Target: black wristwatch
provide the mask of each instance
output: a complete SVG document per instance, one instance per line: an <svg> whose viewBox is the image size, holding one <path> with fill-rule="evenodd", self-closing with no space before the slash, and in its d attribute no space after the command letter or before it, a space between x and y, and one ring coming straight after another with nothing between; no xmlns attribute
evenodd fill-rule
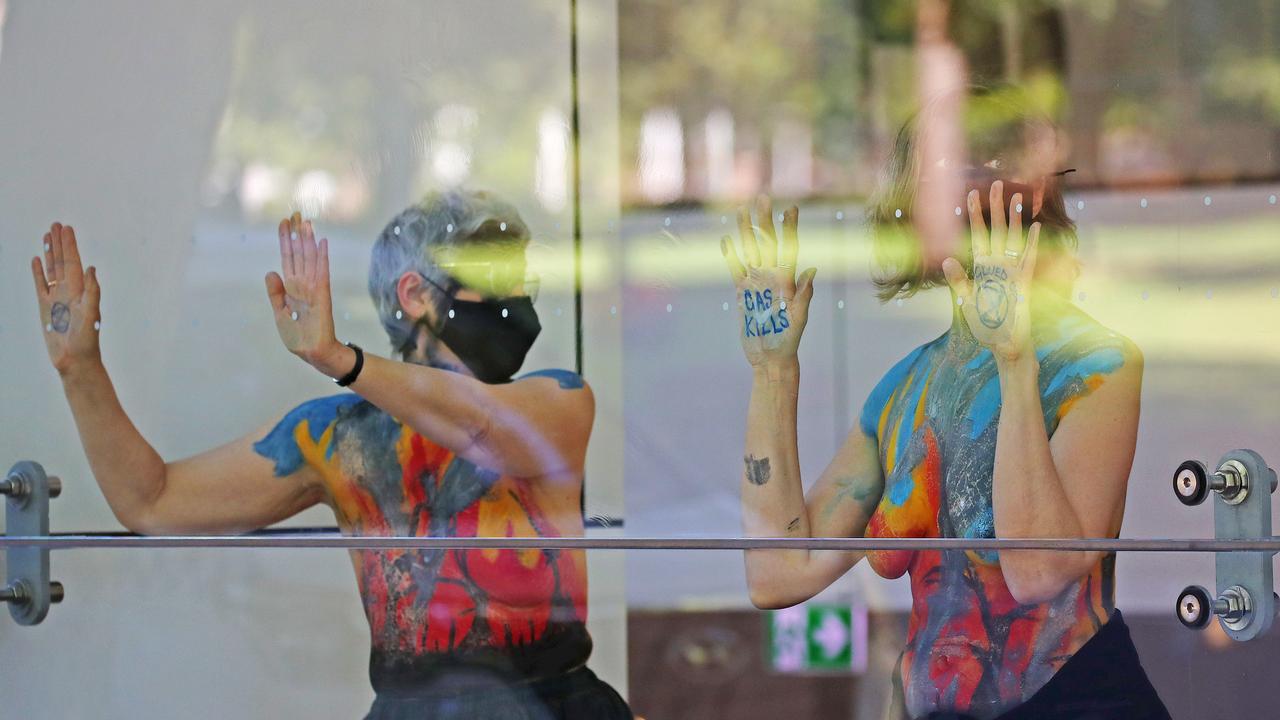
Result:
<svg viewBox="0 0 1280 720"><path fill-rule="evenodd" d="M363 368L364 361L363 350L352 342L343 343L355 352L356 356L355 364L352 370L341 378L333 378L333 380L339 387L347 387L355 381Z"/></svg>

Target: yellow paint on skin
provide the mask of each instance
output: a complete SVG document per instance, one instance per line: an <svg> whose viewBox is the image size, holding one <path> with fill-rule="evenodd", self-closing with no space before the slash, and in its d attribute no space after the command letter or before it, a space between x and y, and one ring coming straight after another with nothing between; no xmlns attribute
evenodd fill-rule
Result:
<svg viewBox="0 0 1280 720"><path fill-rule="evenodd" d="M345 520L354 523L361 519L359 504L353 491L355 486L346 479L340 468L336 454L329 456L328 449L333 440L334 423L328 427L317 441L313 441L309 428L309 420L303 419L294 427L294 439L305 463L318 471L335 504L335 508Z"/></svg>
<svg viewBox="0 0 1280 720"><path fill-rule="evenodd" d="M526 511L516 499L514 480L507 477L501 477L481 500L478 508L477 535L481 537L537 537L538 533L528 518ZM542 555L542 551L537 549L517 551L517 558L522 565L531 569L536 566ZM483 557L491 562L497 561L500 550L495 548L488 548L481 551Z"/></svg>

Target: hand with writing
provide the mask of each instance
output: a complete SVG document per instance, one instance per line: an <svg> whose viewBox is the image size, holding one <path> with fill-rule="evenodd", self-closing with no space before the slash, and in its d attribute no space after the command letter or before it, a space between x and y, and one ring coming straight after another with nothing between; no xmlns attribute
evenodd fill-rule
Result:
<svg viewBox="0 0 1280 720"><path fill-rule="evenodd" d="M740 209L737 217L742 247L741 257L731 237L727 235L721 239L721 249L737 292L737 303L742 311L739 329L744 352L750 364L755 367L774 361L794 360L800 339L806 324L809 304L813 293L812 281L817 268L810 268L797 277L795 267L798 251L798 208L793 206L782 214L782 236L780 241L776 231L771 200L762 194L756 203L756 225L752 224L751 212L746 208Z"/></svg>
<svg viewBox="0 0 1280 720"><path fill-rule="evenodd" d="M81 365L100 361L99 339L101 290L94 267L83 269L74 230L71 226L55 222L43 237L43 260L37 256L32 259L31 267L46 347L52 365L64 377Z"/></svg>
<svg viewBox="0 0 1280 720"><path fill-rule="evenodd" d="M999 361L1014 361L1033 353L1030 331L1029 293L1035 268L1040 222L1031 223L1024 242L1021 223L1023 197L1016 193L1010 200L1006 222L1002 182L996 181L991 185L990 196L992 226L989 232L984 221L978 190L971 191L967 199L970 222L973 260L973 275L971 280L957 259L949 257L943 264L944 273L968 326L978 342L990 349Z"/></svg>

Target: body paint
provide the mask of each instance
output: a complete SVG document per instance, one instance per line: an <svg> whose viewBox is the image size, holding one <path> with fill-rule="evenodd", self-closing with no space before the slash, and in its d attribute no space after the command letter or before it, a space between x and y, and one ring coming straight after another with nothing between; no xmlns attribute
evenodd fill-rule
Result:
<svg viewBox="0 0 1280 720"><path fill-rule="evenodd" d="M1105 622L1114 607L1113 555L1106 556L1081 580L1047 603L1020 606L1008 591L995 552L934 551L914 553L892 551L867 554L873 569L888 578L910 572L913 606L900 673L907 708L914 717L937 711L957 711L985 718L997 715L1029 698ZM868 537L993 537L992 481L1001 392L993 357L960 322L938 339L914 351L891 370L871 394L859 420L863 432L877 439L886 490L865 531ZM1065 303L1033 318L1033 338L1041 364L1040 385L1046 432L1051 436L1073 402L1092 391L1124 363L1124 340Z"/></svg>
<svg viewBox="0 0 1280 720"><path fill-rule="evenodd" d="M581 551L537 550L359 550L351 552L372 639L371 673L376 683L404 674L419 676L442 664L463 662L496 663L530 677L564 672L586 661L592 644L585 628L586 594L585 556ZM275 462L276 475L289 475L306 464L316 468L324 479L343 532L351 535L459 537L554 537L560 535L523 480L502 475L470 463L415 432L355 394L345 394L310 401L293 410L253 448ZM581 387L579 375L565 371L545 372L530 375L555 378L566 388Z"/></svg>

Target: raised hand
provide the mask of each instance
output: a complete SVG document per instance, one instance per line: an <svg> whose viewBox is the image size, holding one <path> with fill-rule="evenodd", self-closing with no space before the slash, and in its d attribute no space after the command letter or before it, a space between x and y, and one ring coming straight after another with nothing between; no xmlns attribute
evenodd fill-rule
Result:
<svg viewBox="0 0 1280 720"><path fill-rule="evenodd" d="M46 346L51 362L60 375L65 375L84 362L100 361L98 333L101 325L100 306L101 291L94 266L83 270L73 227L55 222L43 237L44 259L33 257L31 266Z"/></svg>
<svg viewBox="0 0 1280 720"><path fill-rule="evenodd" d="M740 258L731 236L721 238L721 249L737 292L741 313L740 329L742 345L748 361L755 366L774 360L794 359L806 322L813 291L812 282L817 268L810 268L797 277L795 267L798 251L798 208L794 206L784 212L782 241L777 237L770 198L761 195L756 204L756 226L752 224L751 212L745 207L739 210L738 222L743 254Z"/></svg>
<svg viewBox="0 0 1280 720"><path fill-rule="evenodd" d="M1016 194L1010 199L1006 221L1002 182L996 181L990 188L992 227L989 232L984 222L979 194L976 189L969 193L967 200L970 223L973 260L973 278L968 277L958 259L946 258L943 267L945 276L961 308L964 319L978 342L987 347L1001 360L1016 360L1031 352L1029 294L1034 273L1040 222L1034 222L1029 229L1024 244L1021 222L1023 196Z"/></svg>
<svg viewBox="0 0 1280 720"><path fill-rule="evenodd" d="M332 308L327 238L316 242L311 221L304 221L298 212L281 221L278 228L282 273L270 272L266 277L266 286L279 336L287 349L309 363L316 364L338 345L335 334Z"/></svg>

